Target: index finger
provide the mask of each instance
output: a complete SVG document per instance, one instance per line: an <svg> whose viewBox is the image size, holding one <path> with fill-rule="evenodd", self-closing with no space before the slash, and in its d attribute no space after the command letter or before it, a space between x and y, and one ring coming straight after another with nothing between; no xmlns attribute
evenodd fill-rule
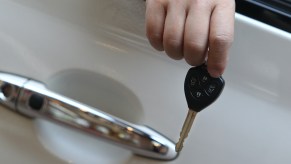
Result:
<svg viewBox="0 0 291 164"><path fill-rule="evenodd" d="M222 75L225 69L227 63L228 57L228 52L232 43L233 39L234 29L234 19L235 7L235 3L234 1L230 1L230 3L224 3L216 5L212 13L211 19L210 22L209 45L209 50L207 62L208 67L208 71L212 77L217 77L221 75Z"/></svg>

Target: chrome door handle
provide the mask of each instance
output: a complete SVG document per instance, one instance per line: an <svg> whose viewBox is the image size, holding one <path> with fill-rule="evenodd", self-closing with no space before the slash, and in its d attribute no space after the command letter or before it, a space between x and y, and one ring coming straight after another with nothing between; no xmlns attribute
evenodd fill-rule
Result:
<svg viewBox="0 0 291 164"><path fill-rule="evenodd" d="M25 115L32 117L40 117L56 123L77 129L118 146L131 150L135 154L150 158L162 160L172 160L177 157L178 153L175 152L175 144L167 138L154 130L145 126L133 124L123 120L99 110L53 92L47 89L43 83L27 78L7 73L0 72L0 103L5 105Z"/></svg>

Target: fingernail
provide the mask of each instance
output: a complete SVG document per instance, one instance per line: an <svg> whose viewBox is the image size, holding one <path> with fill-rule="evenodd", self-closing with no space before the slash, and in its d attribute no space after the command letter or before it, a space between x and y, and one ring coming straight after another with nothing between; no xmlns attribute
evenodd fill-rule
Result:
<svg viewBox="0 0 291 164"><path fill-rule="evenodd" d="M211 77L217 78L221 76L223 74L221 72L214 69L208 69L208 71Z"/></svg>

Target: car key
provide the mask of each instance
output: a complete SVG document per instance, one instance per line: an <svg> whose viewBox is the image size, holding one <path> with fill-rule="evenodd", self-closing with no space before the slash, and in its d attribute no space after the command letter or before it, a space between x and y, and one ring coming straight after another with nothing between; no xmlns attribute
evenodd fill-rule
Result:
<svg viewBox="0 0 291 164"><path fill-rule="evenodd" d="M179 140L176 145L176 152L180 152L183 146L183 143L186 137L187 137L195 118L196 114L204 109L215 101L220 95L223 90L225 84L224 80L221 76L217 78L214 78L209 75L206 64L203 64L203 65L195 67L190 68L186 76L184 84L184 90L189 110L186 118L183 125Z"/></svg>

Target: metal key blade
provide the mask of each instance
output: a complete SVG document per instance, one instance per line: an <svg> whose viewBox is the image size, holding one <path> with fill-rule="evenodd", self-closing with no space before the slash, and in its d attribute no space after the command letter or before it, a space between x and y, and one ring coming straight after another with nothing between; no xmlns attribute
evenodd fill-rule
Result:
<svg viewBox="0 0 291 164"><path fill-rule="evenodd" d="M197 112L194 111L190 109L189 108L187 116L184 122L180 135L179 141L177 143L175 148L176 152L180 152L182 150L184 141L186 137L187 137L189 132L191 128L197 113Z"/></svg>

